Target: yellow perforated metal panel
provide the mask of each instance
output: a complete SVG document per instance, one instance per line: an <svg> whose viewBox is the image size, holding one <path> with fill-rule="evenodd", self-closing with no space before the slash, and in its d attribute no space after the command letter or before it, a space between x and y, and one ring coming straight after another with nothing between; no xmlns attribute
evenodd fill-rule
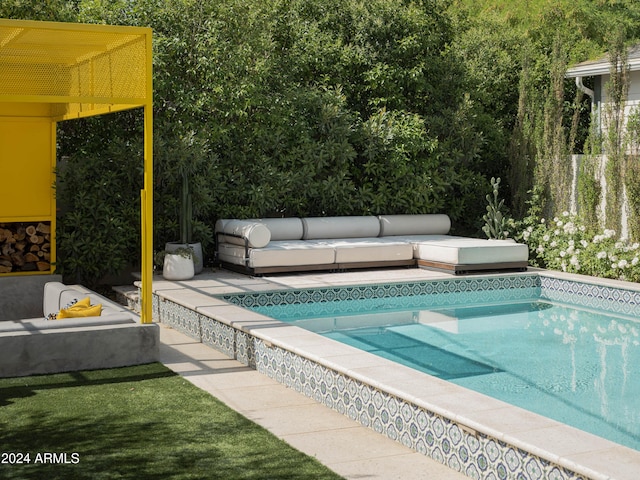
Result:
<svg viewBox="0 0 640 480"><path fill-rule="evenodd" d="M43 102L51 104L51 117L66 118L89 115L93 111L117 110L143 104L147 94L147 75L146 60L149 56L146 29L109 27L94 25L57 24L45 22L26 22L18 25L15 21L0 20L0 101Z"/></svg>

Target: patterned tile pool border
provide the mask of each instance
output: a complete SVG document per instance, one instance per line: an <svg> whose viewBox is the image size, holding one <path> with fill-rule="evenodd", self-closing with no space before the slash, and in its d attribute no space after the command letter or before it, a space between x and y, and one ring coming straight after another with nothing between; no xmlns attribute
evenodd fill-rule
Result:
<svg viewBox="0 0 640 480"><path fill-rule="evenodd" d="M491 295L491 301L504 301L520 297L525 289L529 295L539 296L541 289L540 277L536 275L521 275L517 276L470 278L372 285L289 290L223 295L219 297L226 301L248 309L273 306L284 304L293 305L298 304L317 303L318 313L322 313L323 305L345 302L343 306L348 311L351 307L346 303L353 300L369 300L399 297L433 296L435 302L436 295L447 295L447 305L460 305L487 300L487 294Z"/></svg>
<svg viewBox="0 0 640 480"><path fill-rule="evenodd" d="M418 452L428 456L472 478L481 479L519 479L526 480L559 479L574 480L590 478L490 436L468 431L454 421L397 396L365 383L298 354L272 345L252 335L165 299L160 299L154 294L159 320L194 338L215 348L281 383ZM483 295L490 290L506 301L523 289L534 290L543 298L599 309L607 308L618 313L633 315L640 311L640 292L536 275L465 278L396 284L292 290L218 296L230 303L245 307L283 303L325 302L381 296L437 294L442 293L457 294L469 301L468 295Z"/></svg>
<svg viewBox="0 0 640 480"><path fill-rule="evenodd" d="M570 304L588 308L607 311L612 313L640 317L640 290L635 290L613 287L570 280L541 276L541 297L552 301Z"/></svg>
<svg viewBox="0 0 640 480"><path fill-rule="evenodd" d="M368 300L402 296L434 295L439 294L447 294L447 305L466 305L470 303L493 301L507 301L514 298L522 298L523 293L552 301L593 309L602 310L618 314L640 317L640 290L634 290L537 275L521 275L517 276L469 278L404 283L290 290L224 295L219 297L228 302L249 309L287 304L291 305L298 304L317 303L318 314L322 314L324 305L337 302L344 302L345 312L353 308L347 302L351 300Z"/></svg>

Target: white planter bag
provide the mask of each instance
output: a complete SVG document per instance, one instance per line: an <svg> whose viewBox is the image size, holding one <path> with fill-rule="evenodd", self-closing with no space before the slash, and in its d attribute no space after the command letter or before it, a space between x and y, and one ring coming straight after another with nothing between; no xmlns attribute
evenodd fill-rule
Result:
<svg viewBox="0 0 640 480"><path fill-rule="evenodd" d="M187 280L192 279L195 273L194 268L194 263L192 257L186 257L176 254L166 253L164 258L163 273L163 277L167 280L177 281L178 280Z"/></svg>

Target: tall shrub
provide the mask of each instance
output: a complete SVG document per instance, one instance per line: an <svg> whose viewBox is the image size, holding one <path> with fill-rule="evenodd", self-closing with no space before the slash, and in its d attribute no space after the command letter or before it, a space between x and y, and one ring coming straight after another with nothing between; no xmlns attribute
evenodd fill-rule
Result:
<svg viewBox="0 0 640 480"><path fill-rule="evenodd" d="M531 92L530 78L531 68L530 64L531 58L526 48L523 53L523 58L518 89L519 94L517 115L510 141L509 147L510 163L508 171L508 178L511 189L512 204L514 213L518 218L522 218L527 211L528 193L534 186L533 178L533 171L536 156L535 127L535 109L531 109L529 96Z"/></svg>
<svg viewBox="0 0 640 480"><path fill-rule="evenodd" d="M629 153L626 159L624 179L624 184L626 188L627 197L628 219L629 235L631 239L636 241L640 240L640 110L636 106L628 115L626 128L627 142L629 146Z"/></svg>
<svg viewBox="0 0 640 480"><path fill-rule="evenodd" d="M60 147L57 175L56 195L58 207L57 226L58 258L55 271L62 274L65 281L81 283L91 287L103 281L105 276L118 274L126 267L139 267L140 249L140 190L143 184L142 135L142 119L138 112L128 111L112 114L114 118L100 117L77 120L60 125L59 143Z"/></svg>
<svg viewBox="0 0 640 480"><path fill-rule="evenodd" d="M571 173L564 122L564 75L566 71L567 59L566 49L559 35L555 39L553 46L550 65L550 82L545 99L542 137L534 172L536 183L545 187L548 199L545 215L550 216L557 212L569 210Z"/></svg>
<svg viewBox="0 0 640 480"><path fill-rule="evenodd" d="M597 172L597 168L599 161L599 156L585 155L582 158L579 171L577 188L578 194L578 207L580 216L586 228L592 231L596 231L600 224L598 214L598 210L601 199L601 188Z"/></svg>
<svg viewBox="0 0 640 480"><path fill-rule="evenodd" d="M610 76L606 86L608 96L603 113L604 132L603 139L603 148L606 158L605 176L607 185L606 198L605 220L607 228L621 232L621 214L623 203L623 185L625 158L627 148L624 129L625 104L627 99L629 86L627 56L623 34L618 33L612 39L609 50Z"/></svg>

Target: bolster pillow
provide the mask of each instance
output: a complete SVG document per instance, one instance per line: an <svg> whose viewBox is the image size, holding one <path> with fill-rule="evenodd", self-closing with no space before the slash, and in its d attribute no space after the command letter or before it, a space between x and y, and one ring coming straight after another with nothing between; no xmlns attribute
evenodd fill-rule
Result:
<svg viewBox="0 0 640 480"><path fill-rule="evenodd" d="M292 217L288 217L286 218L266 218L253 220L264 225L269 229L271 237L271 241L298 240L302 239L303 235L303 225L300 218Z"/></svg>
<svg viewBox="0 0 640 480"><path fill-rule="evenodd" d="M413 215L383 215L379 216L380 226L380 236L422 235L444 235L448 234L451 227L451 222L449 217L445 214L417 214Z"/></svg>
<svg viewBox="0 0 640 480"><path fill-rule="evenodd" d="M380 224L378 220L375 216L344 216L342 217L319 217L303 218L304 232L303 240L317 239L366 238L377 237L380 231Z"/></svg>
<svg viewBox="0 0 640 480"><path fill-rule="evenodd" d="M263 248L271 241L271 234L268 228L263 224L256 221L244 220L218 220L215 230L225 235L225 242L240 245L245 245L245 238L248 242L248 246L252 248Z"/></svg>

